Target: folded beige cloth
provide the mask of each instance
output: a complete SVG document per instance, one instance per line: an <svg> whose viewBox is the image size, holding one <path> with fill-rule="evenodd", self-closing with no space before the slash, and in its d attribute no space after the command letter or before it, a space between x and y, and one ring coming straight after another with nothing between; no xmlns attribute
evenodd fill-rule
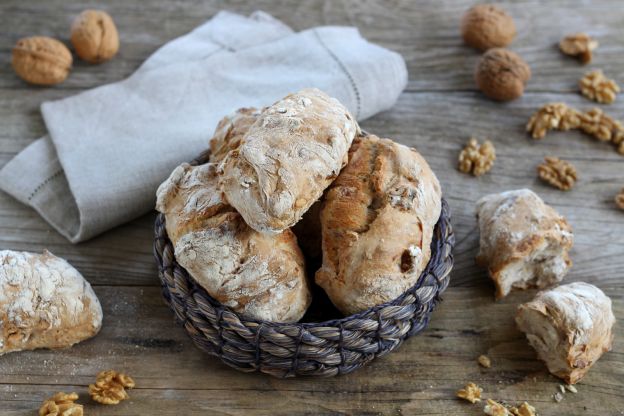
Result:
<svg viewBox="0 0 624 416"><path fill-rule="evenodd" d="M0 188L36 210L53 226L72 242L81 242L153 209L156 189L178 163L192 159L207 147L209 139L219 119L240 107L268 105L288 93L307 87L316 87L341 100L359 120L391 107L407 83L406 67L402 56L366 41L354 27L319 27L296 33L281 22L261 11L246 17L222 11L192 32L161 47L131 76L125 80L93 89L65 99L43 103L41 107L49 135L34 142L3 167L0 173Z"/></svg>

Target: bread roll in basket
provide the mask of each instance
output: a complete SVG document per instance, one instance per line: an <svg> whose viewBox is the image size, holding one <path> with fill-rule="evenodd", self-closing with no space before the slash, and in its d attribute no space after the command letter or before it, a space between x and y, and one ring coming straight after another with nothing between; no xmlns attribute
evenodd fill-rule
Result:
<svg viewBox="0 0 624 416"><path fill-rule="evenodd" d="M155 229L154 252L165 299L197 346L210 355L218 356L225 364L244 372L258 371L278 377L307 376L332 376L353 371L398 347L404 340L426 328L431 313L449 283L454 239L447 202L441 199L436 176L413 189L419 175L433 175L419 153L390 141L361 133L346 109L322 92L309 89L288 96L264 110L244 109L219 124L210 148L189 165L181 165L159 189ZM328 188L326 209L323 238L337 239L335 245L323 240L323 267L317 275L312 305L304 316L311 295L305 281L304 262L290 228ZM249 255L236 244L223 252L223 232L240 237L247 247L267 247L260 253L280 280L247 263ZM253 172L271 171L273 160L279 168L266 179L277 182L267 187ZM314 175L282 171L304 169L309 157L325 158L313 161ZM382 211L366 213L366 204L378 205L380 197L390 201ZM226 267L214 267L214 253L230 255ZM356 207L353 216L336 217L344 207ZM194 243L199 237L217 238L203 247ZM366 264L367 260L382 270L378 276ZM352 192L378 192L359 198ZM373 174L357 189L359 178L367 176ZM352 157L354 162L334 181ZM291 189L280 185L292 177ZM429 213L424 223L420 223L422 216L421 209ZM341 318L332 303L345 314L355 313ZM291 142L297 147L293 154L286 146ZM411 218L410 209L416 209L420 216ZM369 299L367 286L377 291ZM345 269L341 262L360 266ZM284 204L292 205L293 211L284 210ZM366 236L369 225L376 233ZM216 185L217 170L223 179ZM263 145L267 154L256 152ZM386 155L374 163L375 155ZM232 288L224 293L223 284ZM209 259L204 267L202 255ZM190 232L181 238L179 231ZM308 267L309 278L315 273ZM400 265L391 266L398 258Z"/></svg>

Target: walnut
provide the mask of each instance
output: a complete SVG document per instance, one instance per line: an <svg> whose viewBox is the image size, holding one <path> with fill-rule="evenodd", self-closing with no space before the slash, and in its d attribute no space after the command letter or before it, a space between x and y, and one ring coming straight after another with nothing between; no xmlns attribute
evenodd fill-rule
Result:
<svg viewBox="0 0 624 416"><path fill-rule="evenodd" d="M616 205L622 210L624 210L624 189L623 187L619 194L616 195L615 200Z"/></svg>
<svg viewBox="0 0 624 416"><path fill-rule="evenodd" d="M515 53L505 49L495 48L489 50L481 57L476 66L475 77L476 83L479 89L487 96L495 100L502 101L507 101L515 99L519 97L523 94L525 85L532 75L529 67L521 57Z"/></svg>
<svg viewBox="0 0 624 416"><path fill-rule="evenodd" d="M616 98L616 94L620 92L620 88L614 80L606 78L601 70L595 70L590 72L589 72L582 77L579 82L579 88L584 96L591 100L606 104L610 104L614 102Z"/></svg>
<svg viewBox="0 0 624 416"><path fill-rule="evenodd" d="M490 368L491 366L491 360L485 355L480 355L477 360L479 364L480 365L485 368Z"/></svg>
<svg viewBox="0 0 624 416"><path fill-rule="evenodd" d="M132 378L122 373L119 373L113 370L106 371L103 371L97 374L96 383L89 385L89 393L94 401L104 404L117 404L121 401L129 398L129 397L125 389L130 389L135 387L135 383Z"/></svg>
<svg viewBox="0 0 624 416"><path fill-rule="evenodd" d="M484 413L491 416L509 416L510 412L501 404L491 399L487 399L487 403L484 409Z"/></svg>
<svg viewBox="0 0 624 416"><path fill-rule="evenodd" d="M518 416L536 416L536 409L528 403L527 402L523 402L519 407L512 407L510 410L513 415Z"/></svg>
<svg viewBox="0 0 624 416"><path fill-rule="evenodd" d="M581 114L581 123L580 128L586 133L601 141L616 141L621 142L624 138L624 127L621 122L618 121L605 114L600 108L593 108L588 111Z"/></svg>
<svg viewBox="0 0 624 416"><path fill-rule="evenodd" d="M103 11L99 10L86 10L79 14L72 23L71 32L71 42L78 56L84 60L91 63L100 63L109 60L118 52L119 46L119 38L116 26L110 15Z"/></svg>
<svg viewBox="0 0 624 416"><path fill-rule="evenodd" d="M83 406L79 404L74 403L78 398L78 394L74 393L67 394L63 392L58 392L53 396L45 400L39 410L39 416L83 416Z"/></svg>
<svg viewBox="0 0 624 416"><path fill-rule="evenodd" d="M475 176L479 176L489 171L492 167L496 158L495 149L492 143L486 140L481 146L475 138L471 138L459 155L458 162L458 169L464 173L469 173Z"/></svg>
<svg viewBox="0 0 624 416"><path fill-rule="evenodd" d="M598 42L594 40L586 33L577 33L564 37L559 44L560 49L564 54L577 57L584 65L590 62L592 58L592 51L598 47Z"/></svg>
<svg viewBox="0 0 624 416"><path fill-rule="evenodd" d="M550 103L541 107L530 119L526 127L527 131L530 132L534 139L540 139L544 137L549 130L555 129L563 131L578 128L581 123L580 117L581 113L574 109L569 107L563 103Z"/></svg>
<svg viewBox="0 0 624 416"><path fill-rule="evenodd" d="M461 33L465 43L470 46L481 50L485 50L496 47L504 47L511 43L516 34L516 28L512 17L504 11L501 7L490 4L481 4L473 7L466 11L462 19L461 26Z"/></svg>
<svg viewBox="0 0 624 416"><path fill-rule="evenodd" d="M483 389L478 386L474 383L470 382L464 388L457 391L456 396L463 399L471 402L472 403L480 402Z"/></svg>
<svg viewBox="0 0 624 416"><path fill-rule="evenodd" d="M12 51L12 65L17 75L27 82L38 85L52 85L60 83L66 79L70 71L72 64L72 57L70 52L64 44L57 40L49 37L37 36L19 39Z"/></svg>
<svg viewBox="0 0 624 416"><path fill-rule="evenodd" d="M577 179L577 171L571 163L555 157L546 157L543 163L537 167L538 176L543 180L553 186L561 190L570 190L574 185Z"/></svg>

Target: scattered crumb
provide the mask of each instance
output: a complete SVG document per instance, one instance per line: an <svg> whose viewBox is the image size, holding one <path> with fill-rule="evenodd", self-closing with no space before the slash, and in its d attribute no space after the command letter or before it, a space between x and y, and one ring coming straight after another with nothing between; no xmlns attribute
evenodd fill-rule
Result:
<svg viewBox="0 0 624 416"><path fill-rule="evenodd" d="M616 99L617 94L620 92L620 88L614 80L607 78L601 70L596 70L586 73L579 81L579 87L582 95L591 100L598 102L598 103L609 104L613 103Z"/></svg>
<svg viewBox="0 0 624 416"><path fill-rule="evenodd" d="M485 368L490 368L491 366L491 360L485 355L480 355L477 360L479 364L480 365Z"/></svg>
<svg viewBox="0 0 624 416"><path fill-rule="evenodd" d="M563 394L565 394L566 390L564 386L565 385L560 384L558 387L560 392Z"/></svg>
<svg viewBox="0 0 624 416"><path fill-rule="evenodd" d="M577 173L575 167L570 162L554 157L546 157L543 163L537 167L538 176L544 181L552 186L565 191L570 190L575 185L577 178Z"/></svg>
<svg viewBox="0 0 624 416"><path fill-rule="evenodd" d="M501 404L491 399L487 399L487 403L484 408L484 413L490 416L506 416L510 415L509 411Z"/></svg>
<svg viewBox="0 0 624 416"><path fill-rule="evenodd" d="M570 392L574 394L578 393L578 391L575 386L571 385L564 385L564 388Z"/></svg>
<svg viewBox="0 0 624 416"><path fill-rule="evenodd" d="M481 398L481 394L483 389L478 386L474 383L470 382L464 388L457 391L456 396L465 400L469 401L472 403L480 402Z"/></svg>
<svg viewBox="0 0 624 416"><path fill-rule="evenodd" d="M492 167L496 158L495 149L492 143L488 139L480 146L476 138L471 138L459 155L458 160L458 168L461 172L471 174L474 176L479 176L488 172Z"/></svg>
<svg viewBox="0 0 624 416"><path fill-rule="evenodd" d="M563 395L559 392L555 392L553 396L554 401L558 403L562 401L563 399Z"/></svg>

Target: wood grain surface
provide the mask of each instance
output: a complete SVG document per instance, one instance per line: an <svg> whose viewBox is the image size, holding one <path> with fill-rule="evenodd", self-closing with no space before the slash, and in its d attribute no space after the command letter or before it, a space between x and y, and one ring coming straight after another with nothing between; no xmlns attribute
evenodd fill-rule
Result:
<svg viewBox="0 0 624 416"><path fill-rule="evenodd" d="M33 415L45 397L59 390L79 392L87 415L480 415L483 407L455 399L454 392L470 380L484 387L484 396L512 403L530 401L542 415L623 415L624 407L624 212L617 210L612 198L624 184L624 159L610 147L576 132L554 133L538 143L524 134L525 123L536 108L549 101L561 101L585 110L594 105L576 92L576 83L586 70L598 68L624 85L624 6L620 0L584 1L526 0L503 3L518 26L518 37L510 47L524 57L534 73L524 97L503 105L487 100L475 89L471 73L479 53L463 46L457 30L461 14L474 2L465 0L395 1L372 0L332 1L167 1L39 1L5 0L0 5L0 167L46 131L38 109L41 102L60 98L127 77L160 45L191 30L223 8L245 14L263 9L298 30L325 24L357 26L367 39L402 53L408 65L410 82L394 108L361 123L364 129L418 148L438 175L451 208L458 241L450 286L427 331L405 343L399 350L350 375L327 379L273 379L263 375L238 373L196 349L162 301L151 247L154 214L149 214L83 244L71 245L33 211L0 192L0 249L39 251L46 248L72 262L93 285L105 309L104 327L97 337L67 350L14 353L0 357L0 415ZM479 241L474 215L474 202L484 194L529 186L569 219L575 231L574 266L565 281L586 281L597 285L612 298L617 321L614 348L599 361L577 387L578 394L567 393L559 404L552 400L560 381L549 375L512 321L516 305L533 297L535 291L514 293L502 302L493 302L493 287L484 272L473 263ZM50 35L67 42L72 18L85 8L103 8L115 18L121 37L120 54L110 62L93 66L77 60L68 81L53 88L30 87L15 76L10 66L10 48L21 36ZM97 372L112 367L134 376L138 387L130 392L131 399L117 406L96 405L88 400L87 387ZM493 171L478 179L457 172L455 159L464 143L472 136L493 140L498 154ZM574 190L562 193L537 181L535 167L547 154L562 157L576 165L580 178ZM586 67L560 54L555 45L564 34L585 30L601 42L593 63ZM604 108L611 115L624 120L623 98ZM486 353L494 362L490 369L479 368L475 359Z"/></svg>

